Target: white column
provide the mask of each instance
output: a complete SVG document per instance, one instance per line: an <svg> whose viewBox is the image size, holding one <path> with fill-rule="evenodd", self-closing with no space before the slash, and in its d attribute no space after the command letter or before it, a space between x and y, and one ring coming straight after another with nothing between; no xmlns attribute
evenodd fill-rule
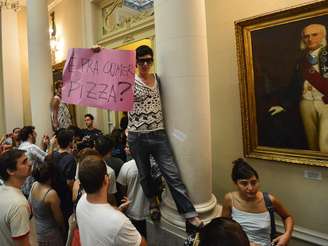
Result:
<svg viewBox="0 0 328 246"><path fill-rule="evenodd" d="M5 128L6 133L11 132L14 127L23 127L23 111L22 88L22 81L20 61L20 51L18 29L18 21L17 12L3 8L1 11L1 20L1 28L2 44L1 42L2 67L3 83L2 81L3 97L2 106L4 114Z"/></svg>
<svg viewBox="0 0 328 246"><path fill-rule="evenodd" d="M155 0L155 26L157 61L157 70L161 79L167 131L183 178L196 209L203 220L207 221L218 215L218 209L216 199L212 192L211 134L210 128L209 81L205 13L205 0ZM164 194L162 213L164 219L181 227L185 221L177 214L175 206L170 195Z"/></svg>
<svg viewBox="0 0 328 246"><path fill-rule="evenodd" d="M92 46L97 44L97 12L100 7L95 4L96 0L82 0L81 9L82 13L81 17L82 27L83 47L88 48L92 47ZM85 128L84 119L84 114L88 113L92 114L95 118L94 124L96 128L101 129L99 130L105 131L107 127L105 127L105 121L103 116L105 111L103 109L99 109L92 107L77 106L76 109L78 118L80 116L80 125Z"/></svg>
<svg viewBox="0 0 328 246"><path fill-rule="evenodd" d="M28 31L29 74L30 92L32 123L36 128L36 130L39 134L39 138L44 133L50 134L52 132L51 127L49 103L52 96L52 74L50 50L49 35L47 0L27 0L27 7Z"/></svg>
<svg viewBox="0 0 328 246"><path fill-rule="evenodd" d="M83 43L84 47L91 47L91 46L96 44L97 36L97 10L99 7L95 5L94 0L82 0L82 10L81 21L83 25Z"/></svg>
<svg viewBox="0 0 328 246"><path fill-rule="evenodd" d="M0 135L2 135L6 133L5 124L4 99L4 84L3 75L2 77L3 73L2 64L3 64L2 59L2 55L0 55L0 131ZM2 12L0 9L0 54L2 54L2 22L3 24L2 16Z"/></svg>

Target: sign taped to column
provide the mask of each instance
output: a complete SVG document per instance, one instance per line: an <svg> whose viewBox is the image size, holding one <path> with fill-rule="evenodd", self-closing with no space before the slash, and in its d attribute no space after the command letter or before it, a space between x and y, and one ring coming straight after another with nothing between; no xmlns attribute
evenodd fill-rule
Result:
<svg viewBox="0 0 328 246"><path fill-rule="evenodd" d="M114 111L128 111L132 109L133 103L133 96L135 69L135 51L129 51L106 49L101 49L101 51L96 53L89 49L79 48L69 49L63 73L62 101L69 104L75 104L113 110Z"/></svg>

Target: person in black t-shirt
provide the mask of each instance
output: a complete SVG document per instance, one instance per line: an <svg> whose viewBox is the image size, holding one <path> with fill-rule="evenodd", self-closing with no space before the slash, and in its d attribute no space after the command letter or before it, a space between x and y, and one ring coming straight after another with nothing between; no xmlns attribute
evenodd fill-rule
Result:
<svg viewBox="0 0 328 246"><path fill-rule="evenodd" d="M93 148L94 146L94 142L97 138L97 137L102 135L102 132L98 129L93 127L95 126L93 124L94 120L94 116L91 114L86 114L84 117L85 125L86 123L86 128L82 129L81 131L82 141L80 144L79 149L84 149L82 148L88 147Z"/></svg>
<svg viewBox="0 0 328 246"><path fill-rule="evenodd" d="M59 150L53 153L54 162L54 166L56 174L54 188L58 194L61 201L61 209L65 220L66 226L68 221L69 216L72 214L73 210L72 193L72 189L75 177L77 163L75 158L72 153L73 149L73 137L74 135L72 131L65 129L60 129L57 134L57 139L59 147ZM65 227L68 228L68 226Z"/></svg>

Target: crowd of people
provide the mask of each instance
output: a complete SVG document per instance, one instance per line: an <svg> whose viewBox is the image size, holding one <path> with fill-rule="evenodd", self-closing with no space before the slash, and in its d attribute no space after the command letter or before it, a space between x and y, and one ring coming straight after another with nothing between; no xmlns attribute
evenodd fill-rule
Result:
<svg viewBox="0 0 328 246"><path fill-rule="evenodd" d="M1 245L66 245L137 245L147 245L147 236L146 219L150 218L155 223L161 220L160 204L164 181L170 191L179 213L185 218L187 238L184 245L219 246L231 245L240 246L250 245L267 246L273 244L283 246L288 245L293 229L293 218L279 200L271 194L263 193L259 190L259 177L256 171L242 159L235 161L232 171L232 179L238 190L228 194L224 197L222 217L214 219L206 225L198 215L183 182L165 131L160 94L160 82L158 77L150 72L153 61L153 51L147 46L141 46L136 50L137 68L135 83L135 102L132 110L124 116L119 128L113 130L111 134L104 134L94 126L94 115L88 114L84 115L85 129L80 129L59 118L68 116L59 96L52 101L51 118L55 119L53 123L54 136L43 135L40 148L36 143L37 134L34 126L15 127L12 133L4 136L0 143L0 177L2 181L0 188L0 231ZM285 225L285 233L277 236L274 229L273 211L280 215Z"/></svg>

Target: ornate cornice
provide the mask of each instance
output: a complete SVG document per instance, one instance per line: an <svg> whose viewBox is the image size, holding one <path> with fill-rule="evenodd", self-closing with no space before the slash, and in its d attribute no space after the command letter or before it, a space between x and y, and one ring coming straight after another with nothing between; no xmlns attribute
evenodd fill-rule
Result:
<svg viewBox="0 0 328 246"><path fill-rule="evenodd" d="M54 8L60 3L64 0L52 0L54 1L50 1L50 3L48 5L48 11L50 11Z"/></svg>

